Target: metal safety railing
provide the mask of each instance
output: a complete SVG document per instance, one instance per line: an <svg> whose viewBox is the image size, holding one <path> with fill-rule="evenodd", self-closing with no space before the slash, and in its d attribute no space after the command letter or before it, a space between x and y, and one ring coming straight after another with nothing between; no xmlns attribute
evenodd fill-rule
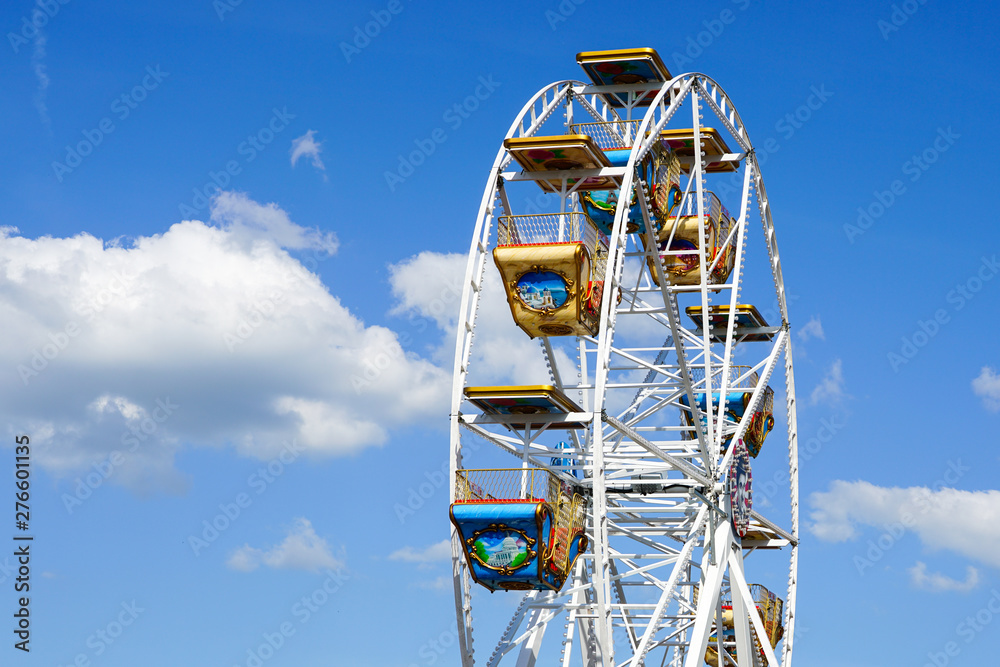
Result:
<svg viewBox="0 0 1000 667"><path fill-rule="evenodd" d="M464 469L456 471L455 503L491 503L543 502L548 504L552 514L551 538L546 535L544 539L548 545L548 563L564 576L572 564L569 559L573 539L585 532L587 513L587 500L575 485L563 481L556 475L544 469L532 468L513 469Z"/></svg>
<svg viewBox="0 0 1000 667"><path fill-rule="evenodd" d="M703 209L708 219L714 221L718 222L724 217L729 218L729 211L722 204L719 198L713 192L705 190L704 195L704 200ZM685 217L698 215L697 201L697 193L691 192L682 201L680 207L672 213L672 216Z"/></svg>
<svg viewBox="0 0 1000 667"><path fill-rule="evenodd" d="M597 244L598 230L588 221L583 213L577 212L564 213L500 216L498 224L498 246L507 246L583 242L591 249Z"/></svg>
<svg viewBox="0 0 1000 667"><path fill-rule="evenodd" d="M749 366L734 365L729 367L729 375L727 383L727 390L752 390L756 387L759 378L758 373ZM698 390L704 388L705 370L703 366L695 366L690 369L692 381ZM714 390L721 390L723 374L721 370L712 372L711 387ZM772 392L772 404L773 402L773 390Z"/></svg>
<svg viewBox="0 0 1000 667"><path fill-rule="evenodd" d="M552 495L551 473L542 469L527 468L519 469L465 469L456 471L456 502L504 502L537 501L555 502L558 496Z"/></svg>
<svg viewBox="0 0 1000 667"><path fill-rule="evenodd" d="M569 133L589 135L600 148L606 150L626 148L632 147L635 142L641 120L634 120L630 121L619 121L595 122L572 124L569 127Z"/></svg>
<svg viewBox="0 0 1000 667"><path fill-rule="evenodd" d="M563 243L581 243L588 249L591 263L590 281L603 281L608 254L608 238L580 212L561 213L526 215L500 216L498 220L498 247L506 247L540 245Z"/></svg>
<svg viewBox="0 0 1000 667"><path fill-rule="evenodd" d="M784 635L784 629L782 624L783 600L760 584L750 584L750 593L764 626L768 641L773 649ZM705 657L707 664L718 667L718 655L716 649L716 638L712 636ZM751 623L750 631L762 664L767 666L767 660L762 649L759 636ZM732 610L732 597L731 590L725 589L720 592L720 606L725 610ZM732 639L733 620L724 620L724 625L729 632L723 633ZM699 586L695 585L693 601L697 606L699 595ZM729 652L733 653L731 646L727 646Z"/></svg>

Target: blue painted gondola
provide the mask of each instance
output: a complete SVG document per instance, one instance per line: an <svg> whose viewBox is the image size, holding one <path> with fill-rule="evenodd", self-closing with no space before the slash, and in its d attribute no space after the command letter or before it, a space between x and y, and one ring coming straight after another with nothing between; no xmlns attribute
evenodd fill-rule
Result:
<svg viewBox="0 0 1000 667"><path fill-rule="evenodd" d="M653 157L648 157L639 166L639 176L646 186L652 204L650 214L655 222L654 234L659 232L663 221L669 216L681 195L679 184L679 167L676 157L661 144L656 144L651 152ZM580 201L586 217L607 235L611 235L620 189L584 191L580 193ZM629 233L645 233L645 226L640 205L633 190L625 229ZM626 167L632 148L627 148L605 150L604 154L613 167Z"/></svg>
<svg viewBox="0 0 1000 667"><path fill-rule="evenodd" d="M773 409L773 389L768 386L764 390L757 407L750 417L750 421L744 434L744 440L750 455L756 459L767 436L774 426ZM742 419L751 400L757 381L757 373L745 374L747 367L733 366L733 380L742 375L739 382L726 393L724 412L726 422L732 427ZM696 404L694 412L684 411L684 418L688 425L693 425L693 412L700 414L700 421L703 429L707 421L706 391L695 391L694 395ZM720 401L720 391L711 392L713 411L717 411ZM727 450L733 436L733 432L731 428L729 433L723 440L723 451ZM687 395L681 395L680 400L684 406L689 406Z"/></svg>
<svg viewBox="0 0 1000 667"><path fill-rule="evenodd" d="M578 556L588 545L584 530L585 503L573 487L544 471L515 469L482 471L464 470L458 472L456 500L451 506L450 517L458 532L474 580L490 590L559 590L567 578ZM487 481L485 490L476 479Z"/></svg>

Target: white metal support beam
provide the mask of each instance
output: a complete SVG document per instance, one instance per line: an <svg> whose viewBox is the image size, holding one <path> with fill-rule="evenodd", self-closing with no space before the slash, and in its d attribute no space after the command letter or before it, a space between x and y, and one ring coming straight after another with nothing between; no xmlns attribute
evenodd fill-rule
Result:
<svg viewBox="0 0 1000 667"><path fill-rule="evenodd" d="M699 667L703 660L711 630L711 622L719 597L725 572L728 565L728 559L724 557L715 559L714 563L708 562L708 554L706 553L703 564L703 573L694 625L689 640L689 650L683 667ZM728 554L732 548L733 540L731 525L728 521L722 521L716 529L713 536L717 554Z"/></svg>

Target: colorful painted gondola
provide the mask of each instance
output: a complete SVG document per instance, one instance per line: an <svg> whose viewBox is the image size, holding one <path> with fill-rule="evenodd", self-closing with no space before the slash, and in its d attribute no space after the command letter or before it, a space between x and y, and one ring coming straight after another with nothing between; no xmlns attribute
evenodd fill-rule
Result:
<svg viewBox="0 0 1000 667"><path fill-rule="evenodd" d="M473 579L488 590L559 590L565 582L578 556L587 548L588 540L585 534L586 500L577 487L547 471L539 469L492 469L488 470L458 470L456 480L456 498L450 509L451 520L458 532Z"/></svg>
<svg viewBox="0 0 1000 667"><path fill-rule="evenodd" d="M578 53L576 59L593 83L599 86L656 83L665 83L673 77L656 51L650 48L636 48L615 50L587 52ZM649 105L658 90L654 89L645 93L631 93L623 91L609 94L607 97L611 105L619 107Z"/></svg>
<svg viewBox="0 0 1000 667"><path fill-rule="evenodd" d="M608 247L606 236L598 231L582 213L504 216L499 219L498 245L493 252L494 260L500 272L513 318L519 327L532 337L596 334Z"/></svg>
<svg viewBox="0 0 1000 667"><path fill-rule="evenodd" d="M757 385L758 379L757 373L747 366L732 366L727 384L723 410L724 421L721 425L716 421L716 429L722 428L724 436L722 441L723 451L727 450L735 433L736 427L745 414ZM744 434L744 441L751 456L757 457L766 438L774 425L773 410L773 388L765 387ZM690 426L694 425L694 414L701 415L698 417L703 429L707 421L708 399L709 392L704 389L694 391L695 403L695 411L688 410L683 413L685 422ZM712 377L711 408L716 415L721 400L721 377ZM703 387L704 373L695 367L692 380ZM680 396L681 404L689 407L688 396ZM689 437L694 440L695 432L689 432Z"/></svg>
<svg viewBox="0 0 1000 667"><path fill-rule="evenodd" d="M734 265L735 255L733 243L729 236L733 224L728 211L715 194L706 191L702 208L705 216L703 237L698 212L697 195L692 193L685 197L678 211L657 234L657 248L670 285L700 285L702 265L701 255L704 251L706 276L708 284L720 284L727 281ZM647 262L654 282L659 285L658 272L651 258ZM644 248L646 242L643 236Z"/></svg>
<svg viewBox="0 0 1000 667"><path fill-rule="evenodd" d="M760 584L750 584L750 593L763 625L766 635L765 639L773 650L784 635L784 628L782 622L783 600ZM722 611L722 624L721 633L725 649L734 659L738 659L735 648L736 639L731 591L725 590L720 593L720 604ZM705 662L712 667L719 667L718 641L714 635L710 640L704 656ZM768 661L764 653L759 636L751 622L750 627L751 637L761 665L767 665ZM695 592L695 602L698 598L698 588Z"/></svg>

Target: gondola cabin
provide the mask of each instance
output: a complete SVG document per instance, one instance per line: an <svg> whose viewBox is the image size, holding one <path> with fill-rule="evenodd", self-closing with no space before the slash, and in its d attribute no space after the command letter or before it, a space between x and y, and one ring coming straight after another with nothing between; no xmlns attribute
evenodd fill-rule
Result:
<svg viewBox="0 0 1000 667"><path fill-rule="evenodd" d="M700 128L700 135L702 150L704 154L703 171L707 173L733 172L737 170L739 165L738 155L732 156L732 159L725 159L731 155L729 148L720 133L715 128ZM662 138L669 147L681 160L683 173L689 173L694 159L695 136L694 129L689 129L664 130L661 134Z"/></svg>
<svg viewBox="0 0 1000 667"><path fill-rule="evenodd" d="M585 423L573 420L573 414L583 413L581 408L556 387L549 385L523 385L519 386L501 386L465 387L464 394L471 404L482 410L484 416L502 421L510 429L540 429L545 427L572 430L585 428Z"/></svg>
<svg viewBox="0 0 1000 667"><path fill-rule="evenodd" d="M763 342L772 340L779 328L775 327L770 327L755 306L747 304L737 304L734 313L733 332L736 342ZM712 343L725 343L730 317L730 306L726 304L710 305L707 319L711 337ZM703 310L701 306L690 306L685 309L686 314L691 318L697 328L695 334L700 338L703 333Z"/></svg>
<svg viewBox="0 0 1000 667"><path fill-rule="evenodd" d="M507 298L515 323L531 337L575 335L596 335L603 287L608 248L607 237L589 222L583 214L578 212L499 217L498 243L492 254L502 278Z"/></svg>
<svg viewBox="0 0 1000 667"><path fill-rule="evenodd" d="M679 159L667 146L666 141L656 141L638 164L638 176L649 197L650 203L649 213L653 223L654 233L658 232L666 219L680 200L680 189L679 182L681 167ZM571 131L588 135L602 150L607 161L612 167L626 167L630 157L639 127L640 121L613 121L577 124L571 126ZM620 189L579 188L580 203L588 219L606 234L611 234L617 205L620 197ZM643 215L637 197L637 189L633 188L630 198L626 228L626 233L645 233L645 227Z"/></svg>
<svg viewBox="0 0 1000 667"><path fill-rule="evenodd" d="M564 135L509 138L503 143L512 158L528 173L544 172L548 178L538 178L536 182L544 192L567 195L572 192L593 189L615 189L621 187L621 178L617 176L598 176L580 177L559 172L600 169L613 166L605 152L588 134L572 133Z"/></svg>
<svg viewBox="0 0 1000 667"><path fill-rule="evenodd" d="M566 135L510 138L503 143L512 157L527 173L538 173L536 181L543 191L566 196L575 192L589 221L605 234L611 233L622 182L620 176L599 175L581 176L578 171L627 166L641 121L610 121L573 124ZM654 143L638 165L638 175L650 198L651 207L650 214L655 222L654 227L657 232L680 200L679 180L681 169L680 161L668 147L665 139ZM644 232L645 224L634 188L631 195L626 229L628 233Z"/></svg>
<svg viewBox="0 0 1000 667"><path fill-rule="evenodd" d="M758 374L748 366L732 366L725 390L724 420L721 425L716 421L715 429L722 428L723 436L723 451L727 449L740 421L745 416L758 382ZM769 386L764 389L744 434L744 441L751 456L756 457L774 424L773 411L773 389ZM686 410L682 412L685 422L690 426L694 426L695 412L703 428L707 420L707 397L709 393L706 389L703 368L693 367L692 372L692 381L695 385L694 397L696 405L694 411ZM722 374L715 374L711 381L711 398L713 415L717 415L722 393ZM682 394L680 400L685 407L689 406L688 397ZM693 439L695 435L692 431L688 436Z"/></svg>
<svg viewBox="0 0 1000 667"><path fill-rule="evenodd" d="M784 601L762 585L750 584L750 593L767 636L764 638L774 650L784 633L782 612L783 612ZM733 608L731 591L723 590L720 594L720 605L722 609L722 630L723 646L732 657L737 659ZM713 667L719 667L718 643L714 631L704 655L705 663ZM767 660L763 650L760 638L751 622L750 631L754 646L759 655L761 665L767 665ZM695 589L695 601L697 601L698 589Z"/></svg>
<svg viewBox="0 0 1000 667"><path fill-rule="evenodd" d="M450 508L450 517L457 531L474 580L491 591L502 590L559 590L567 579L579 554L587 549L589 539L585 536L586 500L576 486L545 470L527 469L458 470L455 481L455 501Z"/></svg>
<svg viewBox="0 0 1000 667"><path fill-rule="evenodd" d="M657 235L658 251L670 285L699 285L701 280L701 255L704 250L706 278L709 284L720 284L726 282L733 268L735 257L733 242L729 237L733 225L729 213L714 193L706 191L703 206L704 216L704 237L700 231L696 193L690 193L681 203L676 215L668 220ZM654 282L659 285L658 271L651 258L647 262Z"/></svg>
<svg viewBox="0 0 1000 667"><path fill-rule="evenodd" d="M602 51L582 52L577 54L577 61L596 86L630 84L663 83L668 81L673 77L656 51L651 48L637 48ZM655 89L648 92L622 92L612 93L607 96L610 104L616 107L636 106L634 107L649 106L657 92Z"/></svg>

